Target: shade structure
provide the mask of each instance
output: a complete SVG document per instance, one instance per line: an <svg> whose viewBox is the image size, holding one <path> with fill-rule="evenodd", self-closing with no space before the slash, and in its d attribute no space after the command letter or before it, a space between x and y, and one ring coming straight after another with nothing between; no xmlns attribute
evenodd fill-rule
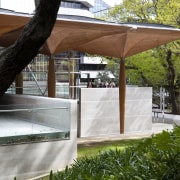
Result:
<svg viewBox="0 0 180 180"><path fill-rule="evenodd" d="M130 56L138 53L158 46L174 40L179 39L180 30L178 30L159 28L155 28L143 26L134 26L127 24L128 25L123 24L119 25L115 24L95 24L84 22L74 22L60 21L56 23L55 30L57 31L51 34L53 35L48 39L47 44L49 48L50 53L52 54L56 53L70 49L85 52L113 57L117 57L122 58Z"/></svg>
<svg viewBox="0 0 180 180"><path fill-rule="evenodd" d="M0 35L7 33L9 33L13 31L13 30L22 29L29 19L29 17L26 18L25 15L22 19L22 16L14 15L11 13L11 15L0 13L0 25L1 23L0 28Z"/></svg>
<svg viewBox="0 0 180 180"><path fill-rule="evenodd" d="M125 93L126 95L125 86L125 64L124 60L125 58L144 51L172 41L180 39L180 29L160 25L144 24L133 24L123 23L119 24L102 21L91 18L78 17L66 16L58 16L56 23L50 36L40 50L41 53L46 54L50 56L68 50L72 50L105 56L115 57L120 58L121 62L120 74L119 83L120 119L120 133L124 133L125 105ZM20 33L24 25L28 22L32 15L10 14L6 14L0 13L0 46L6 47L12 44Z"/></svg>
<svg viewBox="0 0 180 180"><path fill-rule="evenodd" d="M151 24L134 24L122 23L120 24L107 22L90 18L81 17L77 16L64 16L62 15L58 17L50 37L47 40L40 50L40 52L49 55L57 54L58 53L69 50L73 50L82 52L86 52L100 55L120 58L124 58L169 42L180 39L180 29L178 29L166 26ZM6 47L10 45L14 42L24 26L29 20L33 16L31 15L15 13L0 13L0 45Z"/></svg>

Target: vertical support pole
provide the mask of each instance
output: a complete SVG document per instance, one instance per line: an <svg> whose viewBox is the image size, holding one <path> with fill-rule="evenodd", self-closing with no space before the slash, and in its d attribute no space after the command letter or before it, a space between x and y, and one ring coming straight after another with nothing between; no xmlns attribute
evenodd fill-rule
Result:
<svg viewBox="0 0 180 180"><path fill-rule="evenodd" d="M20 73L16 76L15 82L16 90L16 94L23 94L23 73L22 72Z"/></svg>
<svg viewBox="0 0 180 180"><path fill-rule="evenodd" d="M163 101L162 108L162 112L163 118L163 122L164 124L164 119L165 121L164 116L165 112L164 114L165 108L165 88L163 88L162 91L162 103Z"/></svg>
<svg viewBox="0 0 180 180"><path fill-rule="evenodd" d="M123 57L120 61L120 65L119 80L119 106L120 122L120 134L124 134L125 118L125 104L126 88L126 84L125 69L125 60Z"/></svg>
<svg viewBox="0 0 180 180"><path fill-rule="evenodd" d="M70 98L73 99L75 98L75 89L74 84L75 86L74 80L75 82L75 76L74 72L75 68L75 60L72 56L72 59L70 59Z"/></svg>
<svg viewBox="0 0 180 180"><path fill-rule="evenodd" d="M48 74L48 97L50 97L55 98L56 94L56 83L55 72L55 68L54 61L52 57L49 58Z"/></svg>
<svg viewBox="0 0 180 180"><path fill-rule="evenodd" d="M70 51L69 54L69 74L70 72L69 77L69 97L70 99L74 99L75 97L75 86L74 88L75 84L75 67L76 63L75 58L74 51Z"/></svg>

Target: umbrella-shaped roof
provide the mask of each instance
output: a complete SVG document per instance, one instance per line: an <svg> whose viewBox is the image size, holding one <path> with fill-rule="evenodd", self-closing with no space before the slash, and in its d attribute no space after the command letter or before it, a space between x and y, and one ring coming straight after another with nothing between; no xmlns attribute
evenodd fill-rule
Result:
<svg viewBox="0 0 180 180"><path fill-rule="evenodd" d="M22 29L29 19L29 16L26 14L19 14L12 11L0 9L0 36L1 36L6 33L10 33L10 32L18 29Z"/></svg>
<svg viewBox="0 0 180 180"><path fill-rule="evenodd" d="M73 21L61 20L56 22L56 27L55 25L56 32L52 33L52 36L48 39L47 44L51 47L55 47L49 50L53 53L55 53L69 49L96 54L104 55L114 57L127 57L138 53L158 46L166 43L172 41L176 40L180 38L180 30L169 27L155 26L128 24L119 24L100 22L97 23L93 22L83 22ZM56 46L53 46L54 42L56 42Z"/></svg>
<svg viewBox="0 0 180 180"><path fill-rule="evenodd" d="M174 40L180 39L180 30L172 27L166 26L143 24L128 24L122 23L120 24L107 22L90 18L74 16L58 16L58 17L50 37L48 38L46 42L43 46L40 51L45 54L51 55L65 51L69 50L73 50L95 54L114 57L127 57L138 53L158 46ZM14 42L21 31L23 27L28 21L31 17L31 15L17 14L9 14L0 13L0 46L8 46Z"/></svg>

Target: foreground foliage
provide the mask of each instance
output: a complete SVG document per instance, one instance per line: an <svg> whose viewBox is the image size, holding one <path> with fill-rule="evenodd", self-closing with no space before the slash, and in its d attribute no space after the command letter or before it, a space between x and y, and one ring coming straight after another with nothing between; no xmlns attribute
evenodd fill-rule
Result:
<svg viewBox="0 0 180 180"><path fill-rule="evenodd" d="M135 179L140 180L147 179L151 179L176 180L180 179L180 127L175 127L173 132L168 132L164 131L160 134L156 135L151 138L144 140L137 145L129 147L124 150L111 150L100 153L98 156L94 156L89 158L86 157L76 161L71 167L66 167L65 171L53 174L52 171L49 178L51 180L59 180L63 179L72 180L91 180L89 179L98 180L113 180L120 179L124 180Z"/></svg>

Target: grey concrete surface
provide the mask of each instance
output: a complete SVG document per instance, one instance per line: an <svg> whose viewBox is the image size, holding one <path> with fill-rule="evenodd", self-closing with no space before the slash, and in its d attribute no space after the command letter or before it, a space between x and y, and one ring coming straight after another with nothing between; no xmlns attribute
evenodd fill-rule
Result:
<svg viewBox="0 0 180 180"><path fill-rule="evenodd" d="M153 110L152 117L153 115L153 122L156 123L164 123L171 124L175 124L180 126L180 115L176 115L165 113L161 112L163 111L157 110Z"/></svg>

